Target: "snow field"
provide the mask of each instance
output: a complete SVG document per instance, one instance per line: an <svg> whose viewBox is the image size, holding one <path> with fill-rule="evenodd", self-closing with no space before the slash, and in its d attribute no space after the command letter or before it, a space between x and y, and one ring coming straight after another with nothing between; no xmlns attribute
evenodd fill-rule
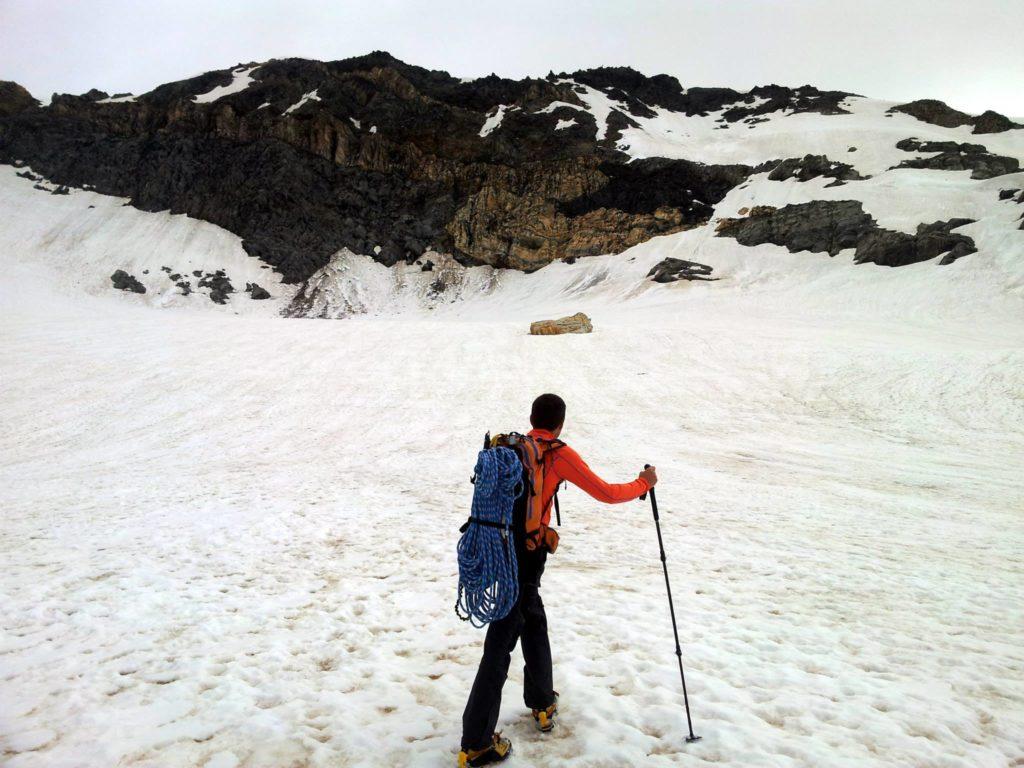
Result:
<svg viewBox="0 0 1024 768"><path fill-rule="evenodd" d="M685 728L653 525L647 505L601 506L571 488L565 495L563 545L543 580L564 718L551 738L537 734L521 704L520 657L514 659L499 726L514 739L519 766L706 765L1002 766L1023 756L1021 558L1021 328L1005 321L947 328L767 311L759 296L675 293L670 302L592 310L596 332L584 337L531 338L523 322L362 319L328 322L231 317L220 313L159 313L117 302L74 302L39 289L35 304L17 304L0 336L5 382L0 402L7 427L0 441L4 497L4 623L0 667L5 710L0 737L8 766L446 765L454 762L462 709L484 636L454 618L455 541L470 500L468 477L483 430L521 427L532 396L556 389L570 402L566 438L607 477L627 480L648 460L660 468L659 498L699 744L684 746ZM31 283L4 276L0 298Z"/></svg>
<svg viewBox="0 0 1024 768"><path fill-rule="evenodd" d="M654 531L647 505L600 506L571 487L564 495L563 543L543 578L563 716L556 733L540 736L521 704L521 661L515 655L499 725L515 742L514 766L899 766L985 768L1024 765L1024 495L1019 468L1024 462L1024 249L1015 204L997 200L999 189L1024 185L1024 173L981 182L951 172L895 171L837 188L754 177L716 206L716 220L752 205L857 198L882 226L913 232L918 223L965 215L980 251L943 268L931 261L894 269L769 246L743 247L705 227L647 241L622 254L550 265L532 275L456 267L435 253L436 271L386 267L344 251L317 278L325 314L363 313L337 323L276 318L296 291L246 255L237 236L188 217L145 213L88 191L52 196L0 166L0 414L0 555L0 750L5 768L450 765L484 634L454 618L457 529L468 513L475 453L485 430L523 429L531 398L550 389L570 403L565 438L608 480L630 480L646 461L660 469L658 493L696 729L705 739L689 747ZM849 117L792 116L723 131L649 121L630 151L744 163L821 151L873 174L907 156L878 137L950 138L950 134L863 100ZM237 290L223 307L201 290L183 297L162 268L186 275L225 269ZM669 255L712 265L717 282L655 285L644 277ZM594 335L529 338L529 321L579 311L592 315ZM109 274L122 267L147 285L145 296L114 291ZM959 138L1016 156L1013 133ZM275 298L251 302L244 283L257 282Z"/></svg>

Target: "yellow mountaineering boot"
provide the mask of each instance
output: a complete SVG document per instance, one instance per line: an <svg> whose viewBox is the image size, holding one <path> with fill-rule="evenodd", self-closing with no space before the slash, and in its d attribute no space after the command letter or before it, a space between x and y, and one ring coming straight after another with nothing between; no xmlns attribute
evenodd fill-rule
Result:
<svg viewBox="0 0 1024 768"><path fill-rule="evenodd" d="M501 762L508 758L512 751L512 745L509 739L501 737L501 733L495 733L492 738L492 743L487 747L476 750L469 750L463 749L458 756L458 768L475 768Z"/></svg>
<svg viewBox="0 0 1024 768"><path fill-rule="evenodd" d="M542 732L550 732L555 727L555 718L558 713L558 695L556 691L555 696L555 700L550 706L543 710L533 709L532 712L538 730Z"/></svg>

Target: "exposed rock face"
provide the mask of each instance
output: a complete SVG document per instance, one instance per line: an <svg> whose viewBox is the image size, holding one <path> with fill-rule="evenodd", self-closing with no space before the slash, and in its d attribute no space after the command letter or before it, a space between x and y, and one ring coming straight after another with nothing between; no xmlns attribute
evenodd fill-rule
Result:
<svg viewBox="0 0 1024 768"><path fill-rule="evenodd" d="M871 228L874 220L863 209L860 201L845 200L841 201L816 201L804 204L789 205L776 209L769 206L758 206L751 210L749 217L741 219L724 219L718 224L717 231L720 236L734 237L740 244L750 246L769 243L787 247L791 251L827 252L832 257L847 248L855 247L863 233Z"/></svg>
<svg viewBox="0 0 1024 768"><path fill-rule="evenodd" d="M684 90L677 79L668 75L645 76L627 67L601 67L594 69L558 75L600 90L627 104L631 114L639 116L653 116L649 107L659 107L692 115L704 115L731 107L723 112L722 120L734 122L783 110L789 112L817 112L823 114L842 114L847 112L839 105L844 99L855 94L838 91L822 91L807 84L796 89L774 84L756 87L746 93L727 88L713 88L693 87Z"/></svg>
<svg viewBox="0 0 1024 768"><path fill-rule="evenodd" d="M39 102L24 88L15 82L0 80L0 118L14 115L29 109L39 106Z"/></svg>
<svg viewBox="0 0 1024 768"><path fill-rule="evenodd" d="M807 154L802 158L792 158L780 161L775 166L769 174L768 179L776 181L781 181L793 178L801 182L809 181L814 178L821 177L831 178L836 180L827 186L840 186L847 181L860 180L865 178L849 164L830 161L827 156ZM766 163L758 167L759 170L772 164Z"/></svg>
<svg viewBox="0 0 1024 768"><path fill-rule="evenodd" d="M590 333L593 329L589 317L583 313L577 313L573 315L553 320L544 320L531 323L530 330L530 335L555 335L569 333Z"/></svg>
<svg viewBox="0 0 1024 768"><path fill-rule="evenodd" d="M663 283L669 283L681 280L690 281L712 281L717 279L710 276L713 270L711 266L675 258L669 257L656 264L649 272L647 276L652 278L654 282Z"/></svg>
<svg viewBox="0 0 1024 768"><path fill-rule="evenodd" d="M1001 175L1017 172L1020 168L1019 161L1015 158L991 154L983 145L948 141L928 141L922 142L914 138L907 138L896 143L897 148L910 152L934 152L939 153L930 157L909 159L901 162L898 168L919 168L956 171L971 170L971 179L986 179Z"/></svg>
<svg viewBox="0 0 1024 768"><path fill-rule="evenodd" d="M244 250L275 268L287 282L304 284L289 312L306 306L319 315L338 316L365 305L361 297L336 288L337 253L363 254L386 266L412 265L432 275L417 300L450 295L464 279L425 254L444 254L458 265L486 265L532 271L550 262L618 252L651 238L705 224L725 195L757 170L775 180L829 178L832 187L862 178L851 165L813 154L751 166L662 159L632 159L620 138L641 124L655 140L661 127L643 124L666 110L685 115L715 115L719 129L730 130L801 112L842 115L848 92L767 85L745 93L725 88L686 88L667 74L649 77L628 68L600 68L516 81L493 76L467 82L378 53L334 62L289 59L243 64L159 87L139 97L93 90L81 95L59 94L44 108L16 83L0 83L0 162L31 166L38 189L62 195L72 186L125 197L140 210L180 212L218 225L241 236ZM818 204L807 212L822 218L797 225L774 213L761 225L739 224L735 236L835 252L858 242L868 215L848 201ZM934 157L909 159L900 167L970 169L975 179L1015 172L1017 160L990 154L980 145L909 140L908 151L937 153ZM937 102L915 102L894 109L949 125L973 124L976 130L1005 130L1008 120L992 112L973 118ZM196 282L170 275L182 293L207 287L211 300L224 304L235 289L225 275L195 274ZM656 279L701 279L699 271L665 270ZM257 286L246 292L258 299L264 290Z"/></svg>
<svg viewBox="0 0 1024 768"><path fill-rule="evenodd" d="M832 109L838 98L814 90L771 87L744 95L734 91L684 92L672 77L646 77L631 70L588 70L562 76L514 81L493 76L465 83L444 73L411 66L380 52L335 63L288 59L212 72L127 100L111 102L98 90L80 96L58 95L46 109L28 109L0 119L0 162L22 159L53 182L128 197L134 206L149 211L168 210L213 222L241 236L246 251L274 266L288 282L303 282L343 247L389 264L414 261L429 249L450 253L465 264L485 264L531 270L557 259L616 252L649 238L706 222L714 204L750 171L743 166L709 166L681 161L655 161L627 164L628 157L614 148L614 138L634 120L628 113L653 114L642 98L657 104L680 100L691 110L766 98L789 109ZM603 127L582 107L581 83L626 83L638 93L621 92L628 110L614 109ZM212 101L202 95L233 82L243 70L252 81L246 88ZM570 116L574 127L556 131L556 124Z"/></svg>
<svg viewBox="0 0 1024 768"><path fill-rule="evenodd" d="M111 276L113 287L119 290L132 292L142 294L146 293L146 287L133 276L123 270L119 269L114 272Z"/></svg>
<svg viewBox="0 0 1024 768"><path fill-rule="evenodd" d="M908 114L924 122L948 128L952 128L964 125L974 125L973 133L978 134L1002 132L1014 128L1024 127L1014 123L1004 116L991 110L975 117L951 108L942 101L930 99L924 99L893 107L888 112L900 112Z"/></svg>
<svg viewBox="0 0 1024 768"><path fill-rule="evenodd" d="M961 257L977 251L972 238L949 231L955 228L973 222L969 219L953 219L946 222L919 225L915 235L880 228L867 234L858 243L855 255L856 263L870 262L885 266L901 266L931 259L942 254L946 254L939 264L947 265Z"/></svg>
<svg viewBox="0 0 1024 768"><path fill-rule="evenodd" d="M743 246L770 243L786 247L790 251L825 252L832 256L847 248L855 248L854 263L870 262L885 266L902 266L946 255L939 263L945 265L977 250L972 239L950 231L970 222L968 218L919 225L915 235L880 228L872 217L864 211L860 201L819 201L774 208L764 206L755 208L749 217L740 219L723 219L718 226L718 236L735 237Z"/></svg>

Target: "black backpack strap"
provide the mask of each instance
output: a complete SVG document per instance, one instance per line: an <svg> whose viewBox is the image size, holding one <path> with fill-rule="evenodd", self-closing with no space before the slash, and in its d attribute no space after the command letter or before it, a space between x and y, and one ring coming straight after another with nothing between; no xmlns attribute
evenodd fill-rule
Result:
<svg viewBox="0 0 1024 768"><path fill-rule="evenodd" d="M460 533L464 533L468 529L471 524L502 529L506 528L506 525L500 522L483 520L472 516L467 519L467 520L459 529Z"/></svg>

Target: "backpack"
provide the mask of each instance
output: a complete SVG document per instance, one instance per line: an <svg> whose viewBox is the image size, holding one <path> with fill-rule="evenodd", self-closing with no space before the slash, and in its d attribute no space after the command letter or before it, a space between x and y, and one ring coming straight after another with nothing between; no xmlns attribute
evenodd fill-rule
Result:
<svg viewBox="0 0 1024 768"><path fill-rule="evenodd" d="M485 438L485 448L507 447L516 451L523 466L523 493L515 500L513 510L514 530L517 546L522 546L527 552L542 549L553 554L557 549L559 538L557 531L544 523L543 518L546 510L543 501L545 493L545 474L556 451L566 444L561 441L540 439L514 432L492 436L488 432ZM553 499L560 525L560 515L556 490Z"/></svg>

